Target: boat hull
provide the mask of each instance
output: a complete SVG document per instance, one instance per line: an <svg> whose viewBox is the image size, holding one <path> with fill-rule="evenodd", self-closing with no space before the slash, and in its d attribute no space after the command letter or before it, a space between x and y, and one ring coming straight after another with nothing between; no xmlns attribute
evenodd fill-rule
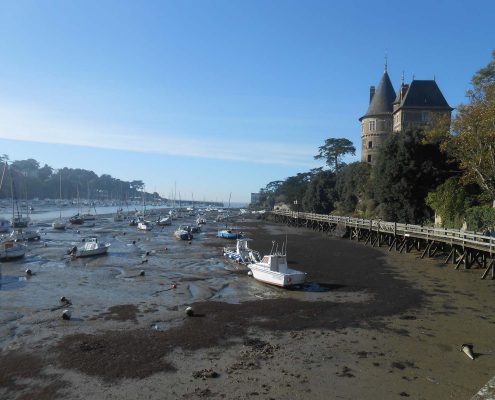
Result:
<svg viewBox="0 0 495 400"><path fill-rule="evenodd" d="M79 258L94 256L102 255L107 254L108 250L110 246L108 245L104 245L106 246L95 248L97 249L85 250L84 249L76 251L76 257Z"/></svg>
<svg viewBox="0 0 495 400"><path fill-rule="evenodd" d="M56 230L65 230L66 228L66 224L63 222L53 222L52 224L52 228Z"/></svg>
<svg viewBox="0 0 495 400"><path fill-rule="evenodd" d="M252 272L254 278L259 281L284 288L303 284L306 279L306 273L300 271L290 270L286 273L282 273L270 270L266 268L258 266L255 264L249 264L248 267Z"/></svg>
<svg viewBox="0 0 495 400"><path fill-rule="evenodd" d="M242 238L242 234L240 233L236 233L220 231L217 233L217 237L222 238L234 240L234 239L238 239Z"/></svg>
<svg viewBox="0 0 495 400"><path fill-rule="evenodd" d="M18 259L24 257L26 251L25 246L15 245L11 247L6 247L6 245L2 245L0 248L0 261L8 261Z"/></svg>
<svg viewBox="0 0 495 400"><path fill-rule="evenodd" d="M185 231L183 232L175 232L174 235L178 240L191 240L193 239L193 235L190 233Z"/></svg>

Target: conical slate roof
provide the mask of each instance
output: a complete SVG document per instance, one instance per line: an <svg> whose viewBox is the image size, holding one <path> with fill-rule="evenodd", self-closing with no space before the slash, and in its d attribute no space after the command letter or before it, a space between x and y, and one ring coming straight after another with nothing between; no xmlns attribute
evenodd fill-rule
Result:
<svg viewBox="0 0 495 400"><path fill-rule="evenodd" d="M367 117L371 117L385 114L392 113L393 109L392 105L396 97L396 94L386 69L377 88L375 95L373 97L368 109L366 113L360 120Z"/></svg>

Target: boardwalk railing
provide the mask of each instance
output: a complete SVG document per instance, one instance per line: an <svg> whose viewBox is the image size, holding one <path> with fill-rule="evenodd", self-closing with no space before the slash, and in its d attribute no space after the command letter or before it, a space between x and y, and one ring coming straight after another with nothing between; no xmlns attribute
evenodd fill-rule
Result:
<svg viewBox="0 0 495 400"><path fill-rule="evenodd" d="M495 269L493 259L495 255L495 237L462 230L441 228L374 220L282 210L275 210L270 213L283 221L299 226L303 226L324 231L330 231L338 227L345 230L350 239L366 239L366 243L387 243L391 249L395 246L395 250L409 249L414 247L418 250L424 249L422 257L436 253L440 246L442 250L448 249L449 255L446 262L451 260L457 264L456 269L462 263L469 269L475 262L484 268L492 269L492 275L495 275ZM492 261L490 265L487 266L487 261ZM487 274L487 270L483 277Z"/></svg>

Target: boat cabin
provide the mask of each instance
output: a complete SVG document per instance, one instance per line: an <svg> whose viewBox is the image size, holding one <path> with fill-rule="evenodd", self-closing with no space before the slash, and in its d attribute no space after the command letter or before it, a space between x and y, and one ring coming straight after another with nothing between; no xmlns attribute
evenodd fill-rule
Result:
<svg viewBox="0 0 495 400"><path fill-rule="evenodd" d="M279 254L276 254L272 255L268 255L264 256L261 262L262 263L267 265L270 270L275 272L286 273L288 270L287 262L286 257L287 256Z"/></svg>

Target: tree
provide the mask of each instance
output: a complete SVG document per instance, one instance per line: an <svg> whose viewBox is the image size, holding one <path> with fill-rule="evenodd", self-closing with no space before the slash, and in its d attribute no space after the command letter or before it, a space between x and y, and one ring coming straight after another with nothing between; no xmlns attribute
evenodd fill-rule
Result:
<svg viewBox="0 0 495 400"><path fill-rule="evenodd" d="M365 197L369 197L369 188L368 188L370 177L371 167L368 163L360 162L354 162L340 169L337 174L336 185L339 200L338 203L338 208L341 213L352 213L356 210L359 200L363 200Z"/></svg>
<svg viewBox="0 0 495 400"><path fill-rule="evenodd" d="M301 204L303 198L312 176L311 172L306 172L304 173L298 173L297 175L289 177L282 183L277 191L277 201L284 202L297 211L301 210L298 205ZM297 200L297 204L293 203Z"/></svg>
<svg viewBox="0 0 495 400"><path fill-rule="evenodd" d="M318 147L318 154L313 158L317 159L324 159L329 168L336 172L342 165L341 160L344 155L348 154L355 155L356 150L352 142L347 139L343 138L330 138L325 140L325 145Z"/></svg>
<svg viewBox="0 0 495 400"><path fill-rule="evenodd" d="M303 209L306 211L322 214L327 214L333 211L335 202L337 198L335 188L335 174L331 171L321 171L313 176L306 190L302 200Z"/></svg>
<svg viewBox="0 0 495 400"><path fill-rule="evenodd" d="M441 143L441 149L453 159L458 160L460 167L464 173L462 179L464 183L476 182L485 192L493 202L495 198L495 51L493 50L491 62L485 67L480 69L472 78L472 89L466 92L471 101L467 104L458 106L458 111L453 121L451 130L444 124L434 127L429 133L429 141L435 140Z"/></svg>
<svg viewBox="0 0 495 400"><path fill-rule="evenodd" d="M446 160L446 156L441 153L438 145L423 143L424 135L422 131L417 129L413 131L395 133L388 138L380 150L373 172L373 183L374 197L378 204L379 216L385 220L406 223L422 223L427 219L431 218L432 213L425 203L427 194L448 178L450 173L450 166Z"/></svg>
<svg viewBox="0 0 495 400"><path fill-rule="evenodd" d="M427 195L426 202L441 218L443 227L460 229L464 222L467 210L471 207L476 204L477 200L476 198L479 193L479 187L476 185L463 186L458 177L451 177Z"/></svg>

